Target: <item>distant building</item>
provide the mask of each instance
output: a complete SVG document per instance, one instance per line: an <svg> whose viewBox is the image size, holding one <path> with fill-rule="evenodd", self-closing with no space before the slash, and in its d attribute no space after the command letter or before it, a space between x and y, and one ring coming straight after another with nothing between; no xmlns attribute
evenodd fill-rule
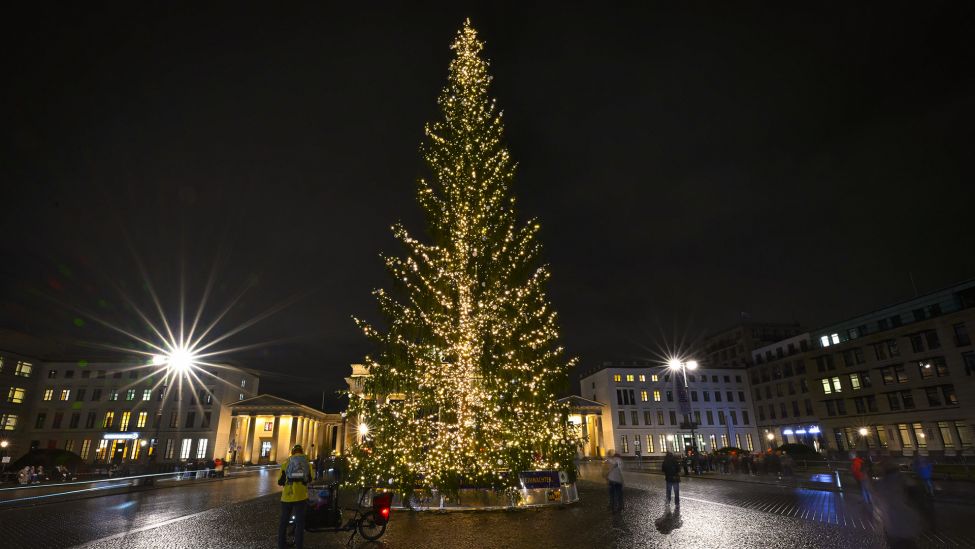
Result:
<svg viewBox="0 0 975 549"><path fill-rule="evenodd" d="M749 375L762 435L771 434L775 442L815 442L833 451L866 450L908 456L918 453L940 456L975 455L975 382L975 347L971 344L975 323L975 284L973 280L817 329L799 337L808 346L804 352L789 339L754 350Z"/></svg>
<svg viewBox="0 0 975 549"><path fill-rule="evenodd" d="M701 451L709 452L723 447L734 446L749 451L760 449L746 374L741 369L700 369L687 372L687 388L681 374L658 364L642 362L607 363L581 374L580 386L582 397L605 405L599 417L590 419L596 432L589 435L592 448L586 450L593 456L602 456L611 448L623 456L660 456L669 451L681 452L686 448L695 446ZM680 396L682 392L686 395L686 410L695 426L694 437L681 409Z"/></svg>
<svg viewBox="0 0 975 549"><path fill-rule="evenodd" d="M14 461L29 449L29 421L30 399L35 396L41 362L37 358L20 354L5 349L0 352L0 394L3 398L0 402L0 441L6 445L0 447L0 457L11 458L7 461Z"/></svg>
<svg viewBox="0 0 975 549"><path fill-rule="evenodd" d="M234 366L206 367L195 376L200 380L163 387L158 372L143 363L99 362L49 362L35 365L36 390L30 397L30 414L27 419L30 448L56 448L72 451L88 463L126 463L149 457L153 447L158 454L153 461L160 463L198 459L227 458L229 453L231 404L253 396L258 392L259 377L252 371Z"/></svg>
<svg viewBox="0 0 975 549"><path fill-rule="evenodd" d="M750 365L753 349L797 335L803 331L796 323L765 323L745 321L737 325L711 334L705 338L704 343L705 358L700 359L712 368L746 368Z"/></svg>
<svg viewBox="0 0 975 549"><path fill-rule="evenodd" d="M294 444L301 444L306 454L313 459L321 455L341 454L343 417L336 413L326 413L301 404L271 395L265 394L229 404L232 417L229 431L228 460L233 463L249 463L258 464L279 462L289 455Z"/></svg>
<svg viewBox="0 0 975 549"><path fill-rule="evenodd" d="M606 446L602 438L602 420L603 410L606 406L602 403L575 395L559 399L559 402L568 404L569 408L568 422L571 429L577 430L576 434L580 437L581 444L577 451L577 458L595 458L600 456L599 449Z"/></svg>
<svg viewBox="0 0 975 549"><path fill-rule="evenodd" d="M801 443L819 450L827 448L817 409L819 397L813 389L809 366L814 363L809 332L785 340L755 349L752 360L756 365L749 369L749 379L752 390L752 397L763 449L775 448L784 443Z"/></svg>

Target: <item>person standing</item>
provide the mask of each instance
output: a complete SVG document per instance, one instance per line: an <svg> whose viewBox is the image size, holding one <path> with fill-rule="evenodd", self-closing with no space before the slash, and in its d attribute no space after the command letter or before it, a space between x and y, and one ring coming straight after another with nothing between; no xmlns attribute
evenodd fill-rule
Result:
<svg viewBox="0 0 975 549"><path fill-rule="evenodd" d="M291 517L295 516L295 545L296 549L302 549L306 506L308 495L307 485L311 478L311 470L309 462L300 444L296 444L293 448L289 459L281 463L281 472L278 482L283 488L281 498L281 513L278 532L278 549L286 549L286 535L287 527Z"/></svg>
<svg viewBox="0 0 975 549"><path fill-rule="evenodd" d="M869 478L867 467L863 458L856 454L856 452L851 452L852 459L850 469L852 475L859 486L864 503L871 504L872 502L868 486Z"/></svg>
<svg viewBox="0 0 975 549"><path fill-rule="evenodd" d="M603 467L603 476L607 481L609 489L610 509L612 513L619 513L623 508L623 496L622 491L623 487L622 464L622 459L616 454L614 450L610 449L607 453L607 457Z"/></svg>
<svg viewBox="0 0 975 549"><path fill-rule="evenodd" d="M668 452L663 460L662 471L665 475L666 491L666 502L669 506L671 499L671 493L673 490L675 508L680 508L679 494L680 472L680 465L677 459L672 452Z"/></svg>

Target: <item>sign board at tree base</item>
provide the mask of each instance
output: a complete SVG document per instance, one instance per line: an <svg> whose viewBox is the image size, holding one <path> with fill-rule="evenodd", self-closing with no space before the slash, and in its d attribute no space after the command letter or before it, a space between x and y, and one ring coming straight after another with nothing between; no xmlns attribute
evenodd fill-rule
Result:
<svg viewBox="0 0 975 549"><path fill-rule="evenodd" d="M532 471L528 472L519 472L519 480L522 488L530 489L535 488L558 488L560 485L560 477L558 471Z"/></svg>

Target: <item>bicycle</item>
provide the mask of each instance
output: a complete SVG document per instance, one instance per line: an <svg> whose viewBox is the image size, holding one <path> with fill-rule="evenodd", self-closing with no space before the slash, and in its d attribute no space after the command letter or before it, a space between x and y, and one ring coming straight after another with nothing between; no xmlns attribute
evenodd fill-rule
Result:
<svg viewBox="0 0 975 549"><path fill-rule="evenodd" d="M370 508L363 505L372 489L363 488L360 492L356 507L349 509L343 509L339 506L338 483L308 485L308 491L314 495L314 499L309 499L306 505L305 532L352 532L346 544L350 546L356 534L369 541L374 541L383 536L388 525L391 513L392 492L383 492L372 496ZM287 541L289 546L294 546L295 517L291 516L287 532ZM355 511L351 518L343 522L343 510Z"/></svg>

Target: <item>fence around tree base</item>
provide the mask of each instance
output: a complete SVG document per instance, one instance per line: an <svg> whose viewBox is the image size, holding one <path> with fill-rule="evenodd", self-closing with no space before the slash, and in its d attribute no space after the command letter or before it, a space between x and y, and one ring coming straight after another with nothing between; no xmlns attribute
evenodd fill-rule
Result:
<svg viewBox="0 0 975 549"><path fill-rule="evenodd" d="M469 488L461 489L451 495L439 493L435 490L415 490L408 493L395 493L393 501L393 507L406 510L425 511L462 511L485 510L506 510L571 504L580 501L576 483L567 483L555 488L527 488L501 491L488 488Z"/></svg>

